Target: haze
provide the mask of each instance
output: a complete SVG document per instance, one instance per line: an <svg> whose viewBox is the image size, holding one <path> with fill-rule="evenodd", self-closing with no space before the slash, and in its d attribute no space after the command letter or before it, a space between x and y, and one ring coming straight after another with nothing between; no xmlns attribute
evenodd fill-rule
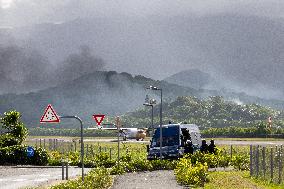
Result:
<svg viewBox="0 0 284 189"><path fill-rule="evenodd" d="M272 0L262 1L258 0L236 1L219 0L199 1L181 1L163 0L159 1L147 0L130 0L108 1L103 0L91 1L63 0L59 1L53 0L1 0L0 5L0 68L0 93L14 92L18 93L41 89L55 85L59 82L64 82L98 70L115 70L144 75L156 79L162 79L181 71L191 69L198 69L209 74L217 80L222 87L266 98L284 99L283 75L284 67L284 2L280 0ZM85 52L88 60L82 61ZM70 70L75 70L71 75ZM84 62L79 66L79 62Z"/></svg>

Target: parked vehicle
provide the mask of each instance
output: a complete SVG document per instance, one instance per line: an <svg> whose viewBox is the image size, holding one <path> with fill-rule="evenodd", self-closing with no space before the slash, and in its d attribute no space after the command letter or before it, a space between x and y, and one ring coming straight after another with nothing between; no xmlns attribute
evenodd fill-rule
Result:
<svg viewBox="0 0 284 189"><path fill-rule="evenodd" d="M163 125L162 128L162 159L177 159L181 157L186 153L186 149L188 144L192 145L192 153L201 147L201 136L200 131L197 125L193 124L169 124L167 125ZM160 129L159 127L155 129L151 142L147 147L148 154L147 159L151 160L154 159L159 159L160 157Z"/></svg>

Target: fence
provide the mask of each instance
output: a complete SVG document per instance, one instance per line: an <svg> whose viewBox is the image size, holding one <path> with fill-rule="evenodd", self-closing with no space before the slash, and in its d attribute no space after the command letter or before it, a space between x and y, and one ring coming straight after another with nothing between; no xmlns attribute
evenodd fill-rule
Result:
<svg viewBox="0 0 284 189"><path fill-rule="evenodd" d="M68 141L60 139L36 139L27 143L30 145L36 147L41 147L49 151L57 151L61 153L61 154L65 154L71 152L80 152L81 149L80 140L72 140ZM98 142L95 142L91 143L84 143L84 147L85 157L92 157L96 154L99 154L103 152L108 154L111 158L117 158L117 153L118 149L117 147L117 143L109 143L109 145L105 144L101 144ZM130 152L139 153L146 153L146 146L142 144L141 145L141 146L132 147L128 146L132 144L128 143L121 142L120 151L121 154L132 153Z"/></svg>
<svg viewBox="0 0 284 189"><path fill-rule="evenodd" d="M280 184L283 183L284 178L283 169L283 149L282 145L280 146L269 147L263 146L252 146L251 144L250 149L250 175L254 177Z"/></svg>

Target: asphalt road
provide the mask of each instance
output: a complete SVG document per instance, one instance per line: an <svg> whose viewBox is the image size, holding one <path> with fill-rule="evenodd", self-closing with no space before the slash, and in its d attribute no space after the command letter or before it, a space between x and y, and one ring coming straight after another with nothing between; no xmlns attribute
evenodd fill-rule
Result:
<svg viewBox="0 0 284 189"><path fill-rule="evenodd" d="M283 140L281 141L276 141L278 140L272 141L259 141L255 140L254 142L254 140L250 141L240 140L220 140L216 139L215 142L216 145L245 145L243 146L251 145L258 145L262 146L273 145L284 145L284 141ZM208 139L207 141L208 145L210 142Z"/></svg>
<svg viewBox="0 0 284 189"><path fill-rule="evenodd" d="M128 173L121 175L116 176L114 180L114 183L111 189L180 189L187 188L182 186L178 185L174 175L174 171L162 170L160 171L154 171L150 172L148 171L144 172Z"/></svg>
<svg viewBox="0 0 284 189"><path fill-rule="evenodd" d="M55 181L60 181L62 178L62 169L58 167L59 168L44 168L40 167L36 168L18 167L4 166L0 166L0 189L14 189L30 187L42 186ZM73 178L81 175L81 168L75 167L69 167L68 172L69 178ZM85 169L85 172L87 172L91 169Z"/></svg>

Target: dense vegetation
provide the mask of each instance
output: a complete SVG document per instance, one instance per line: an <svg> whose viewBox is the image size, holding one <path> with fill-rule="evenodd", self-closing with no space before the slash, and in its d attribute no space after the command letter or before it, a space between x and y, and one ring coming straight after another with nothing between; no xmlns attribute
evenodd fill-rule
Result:
<svg viewBox="0 0 284 189"><path fill-rule="evenodd" d="M68 181L68 182L56 185L51 187L50 189L76 189L80 188L87 189L103 189L108 188L111 186L112 182L112 178L110 174L110 171L103 167L99 167L101 168L92 169L86 176L84 182L81 181L81 177L77 179Z"/></svg>
<svg viewBox="0 0 284 189"><path fill-rule="evenodd" d="M0 165L11 164L23 164L46 165L48 162L48 154L44 149L40 148L35 148L33 157L28 157L26 149L27 149L27 145L22 145L22 143L25 139L28 133L26 128L24 124L20 121L21 114L16 111L4 112L4 117L0 117L0 127L2 127L2 131L6 131L0 135Z"/></svg>
<svg viewBox="0 0 284 189"><path fill-rule="evenodd" d="M194 123L200 126L203 137L279 137L283 138L284 128L284 116L283 111L276 110L274 109L256 104L250 104L246 105L240 104L230 101L226 101L223 97L217 96L211 97L207 99L201 100L197 98L188 96L190 97L178 97L175 101L163 103L163 123L166 124L170 121L173 123L187 122L188 123ZM128 113L121 117L124 127L150 127L151 121L151 108L143 108L134 112ZM29 134L35 136L80 136L80 129L71 129L57 128L50 126L47 128L29 128ZM116 136L116 131L89 130L85 128L84 132L84 136L91 137ZM154 107L154 125L159 125L159 104ZM270 128L267 121L268 117L272 117L272 127ZM111 123L115 122L113 117L111 117L107 120Z"/></svg>
<svg viewBox="0 0 284 189"><path fill-rule="evenodd" d="M163 102L163 123L165 124L170 121L174 123L185 122L190 123L194 123L198 125L203 129L211 127L218 128L228 127L230 126L243 127L245 128L254 126L257 127L259 123L263 123L267 122L268 117L272 116L273 122L273 126L284 126L283 116L283 112L278 110L256 104L238 104L232 101L226 101L223 97L219 96L213 96L203 100L190 96L185 97L178 97L175 101L171 102ZM144 108L134 112L126 114L122 119L125 125L132 125L138 127L149 125L151 122L150 114L151 115L150 108ZM154 107L154 121L155 125L159 125L159 104Z"/></svg>
<svg viewBox="0 0 284 189"><path fill-rule="evenodd" d="M254 125L256 126L242 128L244 127L234 127L234 126L219 128L206 128L201 131L202 135L202 137L207 138L228 137L232 137L232 138L236 137L247 138L257 138L257 137L261 138L265 137L266 138L284 138L284 128L279 126L278 127L274 127L272 128L268 127L266 122L260 122L256 124Z"/></svg>

